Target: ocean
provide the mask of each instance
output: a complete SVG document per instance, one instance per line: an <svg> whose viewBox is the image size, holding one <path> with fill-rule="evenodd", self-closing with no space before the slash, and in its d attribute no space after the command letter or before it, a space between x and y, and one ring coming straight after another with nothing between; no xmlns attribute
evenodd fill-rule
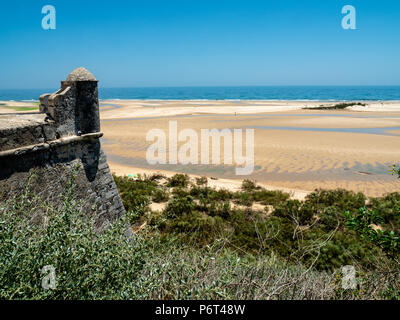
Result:
<svg viewBox="0 0 400 320"><path fill-rule="evenodd" d="M135 88L99 88L99 98L103 100L108 99L164 100L311 100L338 100L342 101L365 100L400 100L400 86L244 86L240 87L157 87ZM41 94L54 92L58 89L35 89L13 90L4 90L0 89L0 100L37 101Z"/></svg>

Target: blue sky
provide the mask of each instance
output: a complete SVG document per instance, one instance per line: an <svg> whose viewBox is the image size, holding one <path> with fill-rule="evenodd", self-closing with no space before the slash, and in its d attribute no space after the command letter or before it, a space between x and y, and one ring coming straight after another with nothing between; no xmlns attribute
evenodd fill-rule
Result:
<svg viewBox="0 0 400 320"><path fill-rule="evenodd" d="M53 88L75 67L84 66L94 73L103 87L184 86L293 85L400 85L400 0L290 0L272 1L198 0L84 1L69 0L23 1L0 1L0 89ZM357 9L357 30L345 30L341 27L342 7L349 4ZM57 30L43 30L41 26L43 5L51 4L56 8Z"/></svg>

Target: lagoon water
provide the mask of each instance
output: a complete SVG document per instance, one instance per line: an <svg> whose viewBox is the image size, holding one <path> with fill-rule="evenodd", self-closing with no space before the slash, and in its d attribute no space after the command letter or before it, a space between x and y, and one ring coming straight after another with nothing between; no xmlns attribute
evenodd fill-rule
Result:
<svg viewBox="0 0 400 320"><path fill-rule="evenodd" d="M100 99L123 99L152 100L156 99L165 100L380 100L384 101L395 100L400 100L400 86L253 86L231 87L170 87L124 88L102 88L100 85L99 94ZM0 89L0 100L37 100L41 94L49 92L55 92L57 89L34 89L12 90L4 90Z"/></svg>
<svg viewBox="0 0 400 320"><path fill-rule="evenodd" d="M377 127L371 128L326 128L304 127L299 127L291 126L293 127L285 126L249 126L245 128L248 128L266 130L277 130L300 131L322 132L343 133L350 133L367 134L384 135L395 136L399 136L399 134L395 132L395 133L389 131L399 131L400 127L389 127L375 128Z"/></svg>

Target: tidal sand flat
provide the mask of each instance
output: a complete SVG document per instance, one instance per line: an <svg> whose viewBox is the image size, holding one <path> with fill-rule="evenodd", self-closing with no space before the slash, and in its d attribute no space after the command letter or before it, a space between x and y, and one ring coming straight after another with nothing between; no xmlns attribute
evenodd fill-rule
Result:
<svg viewBox="0 0 400 320"><path fill-rule="evenodd" d="M102 102L102 130L104 134L103 144L113 171L119 174L126 174L131 167L131 173L137 173L142 169L160 170L193 174L232 180L253 179L272 187L311 191L317 188L345 188L356 192L361 191L370 196L379 196L389 192L398 191L400 187L400 182L389 173L390 166L400 160L400 102L371 103L374 110L380 105L380 111L365 111L371 109L370 104L365 107L352 107L348 110L302 110L306 106L332 105L332 102L287 101L122 101ZM189 128L195 130L200 137L200 129L254 129L254 146L255 166L251 176L236 176L234 165L185 165L179 164L149 165L146 160L146 150L154 142L146 141L146 133L152 129L160 129L168 133L170 121L177 121L178 130Z"/></svg>

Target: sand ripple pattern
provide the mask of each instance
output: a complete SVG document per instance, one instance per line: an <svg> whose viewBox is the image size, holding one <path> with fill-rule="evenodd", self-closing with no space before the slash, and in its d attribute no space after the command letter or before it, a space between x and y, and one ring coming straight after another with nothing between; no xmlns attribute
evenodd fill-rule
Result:
<svg viewBox="0 0 400 320"><path fill-rule="evenodd" d="M103 121L102 126L105 136L103 142L106 153L116 161L138 167L149 167L145 160L146 149L151 144L145 141L146 133L151 129L156 128L168 131L168 120L178 121L178 129L191 128L198 132L202 129L246 128L268 126L280 127L280 129L255 129L255 170L249 178L271 185L308 190L319 188L344 188L356 191L361 191L371 196L378 196L389 192L400 191L400 181L389 173L389 166L400 161L400 136L391 135L344 132L330 132L282 130L282 127L341 128L367 128L400 127L400 113L387 113L336 111L327 116L327 112L316 113L304 110L254 115L207 115L178 117L180 116L168 116L155 119L127 120L119 121L119 119ZM207 174L207 170L211 175L229 178L243 178L234 176L234 168L223 166L206 167L194 166L177 167L165 166L165 170L174 169L196 174Z"/></svg>

